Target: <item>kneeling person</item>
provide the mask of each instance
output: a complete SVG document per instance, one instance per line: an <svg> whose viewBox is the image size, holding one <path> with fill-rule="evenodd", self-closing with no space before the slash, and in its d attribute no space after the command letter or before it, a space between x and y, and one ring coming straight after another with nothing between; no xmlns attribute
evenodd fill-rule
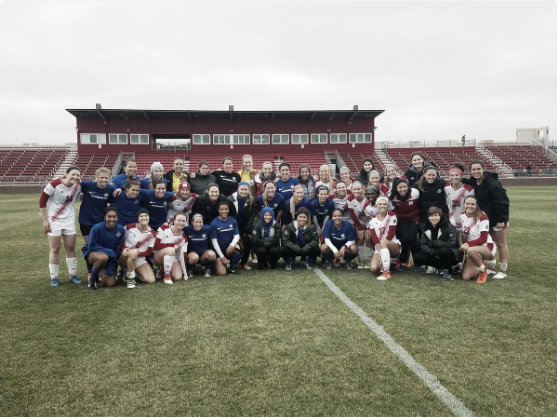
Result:
<svg viewBox="0 0 557 417"><path fill-rule="evenodd" d="M320 253L319 242L319 236L315 229L311 224L309 210L303 207L298 210L294 221L287 225L282 234L282 248L281 252L286 265L286 270L291 270L291 266L296 256L306 257L306 269L312 269L317 257Z"/></svg>

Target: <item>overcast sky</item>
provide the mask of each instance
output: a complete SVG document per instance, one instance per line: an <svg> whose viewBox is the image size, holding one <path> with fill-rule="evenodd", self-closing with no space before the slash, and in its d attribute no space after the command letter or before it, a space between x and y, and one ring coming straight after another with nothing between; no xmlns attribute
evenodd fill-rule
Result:
<svg viewBox="0 0 557 417"><path fill-rule="evenodd" d="M364 110L386 110L377 120L376 141L390 141L459 139L463 135L481 140L515 140L515 128L557 127L557 2L342 2L84 1L3 1L0 5L0 145L36 142L43 144L62 144L76 141L75 118L64 109L93 108L100 102L105 109L170 109L227 110L230 104L237 110L303 110L350 109L356 104Z"/></svg>

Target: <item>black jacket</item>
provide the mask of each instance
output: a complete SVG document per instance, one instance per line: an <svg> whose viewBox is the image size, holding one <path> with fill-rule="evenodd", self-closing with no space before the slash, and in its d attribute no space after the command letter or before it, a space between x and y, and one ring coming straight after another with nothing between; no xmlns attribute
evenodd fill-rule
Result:
<svg viewBox="0 0 557 417"><path fill-rule="evenodd" d="M213 220L219 216L218 209L218 203L222 201L226 201L226 197L221 193L214 204L210 199L208 193L201 193L198 197L194 203L191 212L192 214L197 213L202 214L204 224L210 225ZM230 202L229 205L230 208Z"/></svg>
<svg viewBox="0 0 557 417"><path fill-rule="evenodd" d="M432 256L439 256L441 247L446 247L451 249L455 255L455 259L461 259L462 254L459 249L458 235L456 229L450 222L447 215L443 215L439 223L434 227L428 219L422 230L420 241L420 250Z"/></svg>
<svg viewBox="0 0 557 417"><path fill-rule="evenodd" d="M189 182L191 186L191 192L196 194L201 195L208 189L208 185L212 183L216 183L216 177L211 174L203 175L197 170L195 174L195 178L189 178Z"/></svg>
<svg viewBox="0 0 557 417"><path fill-rule="evenodd" d="M431 184L426 181L423 182L423 191L419 190L418 184L414 184L412 188L417 188L420 192L419 208L420 214L420 223L424 224L427 220L427 213L429 209L434 206L440 208L447 216L449 213L446 196L444 190L446 183L447 182L438 176L435 181Z"/></svg>
<svg viewBox="0 0 557 417"><path fill-rule="evenodd" d="M237 191L238 185L241 181L241 176L236 172L227 173L226 171L222 170L218 170L210 174L216 178L216 182L219 186L220 192L226 196L230 196Z"/></svg>
<svg viewBox="0 0 557 417"><path fill-rule="evenodd" d="M471 178L466 181L469 184L474 188L474 194L477 199L479 207L485 212L488 217L490 223L490 227L494 227L498 222L509 222L509 209L510 203L506 191L498 180L498 174L484 171L484 178L481 184L477 184L476 178Z"/></svg>
<svg viewBox="0 0 557 417"><path fill-rule="evenodd" d="M255 199L253 200L251 206L248 200L242 203L245 204L243 212L241 218L238 218L238 205L240 202L237 197L237 193L235 193L230 196L226 197L229 204L230 209L229 216L235 218L238 224L239 231L241 236L248 234L251 234L253 227L254 222L256 218L257 213L257 209Z"/></svg>
<svg viewBox="0 0 557 417"><path fill-rule="evenodd" d="M319 236L316 231L314 227L310 227L306 226L303 230L302 234L303 240L307 243L302 249L298 245L298 234L297 221L293 221L293 222L287 225L282 234L282 246L286 247L295 252L300 252L304 254L309 254L312 249L319 246Z"/></svg>
<svg viewBox="0 0 557 417"><path fill-rule="evenodd" d="M279 223L275 221L271 229L269 236L263 238L263 227L261 219L257 218L254 224L252 235L252 247L262 246L268 249L273 246L279 246L281 235L281 227Z"/></svg>
<svg viewBox="0 0 557 417"><path fill-rule="evenodd" d="M408 169L404 174L404 178L405 176L408 181L408 186L410 187L414 185L422 176L423 172L423 168L427 167L428 166L435 166L436 168L436 164L431 162L424 162L422 169L419 173L412 164L410 164Z"/></svg>
<svg viewBox="0 0 557 417"><path fill-rule="evenodd" d="M173 192L174 190L172 189L173 183L173 176L175 171L173 170L168 170L163 176L168 182L167 181L166 187L168 192ZM189 175L188 173L184 171L183 174L184 175L185 175L187 180L189 180Z"/></svg>

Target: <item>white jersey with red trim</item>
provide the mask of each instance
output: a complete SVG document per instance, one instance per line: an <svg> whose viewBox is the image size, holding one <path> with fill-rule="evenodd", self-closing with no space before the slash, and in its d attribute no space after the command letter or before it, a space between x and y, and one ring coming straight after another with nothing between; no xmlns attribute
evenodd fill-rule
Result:
<svg viewBox="0 0 557 417"><path fill-rule="evenodd" d="M147 232L142 232L138 227L138 223L133 223L126 226L126 235L123 247L131 249L131 248L139 250L141 256L148 256L153 250L155 243L156 239L156 235L155 231L151 227Z"/></svg>
<svg viewBox="0 0 557 417"><path fill-rule="evenodd" d="M482 245L490 244L494 243L489 233L489 220L486 214L482 212L482 214L475 224L473 217L469 217L464 213L460 216L462 227L462 238L463 242L473 243L479 239L487 234L487 241Z"/></svg>
<svg viewBox="0 0 557 417"><path fill-rule="evenodd" d="M81 186L79 181L71 187L67 187L62 181L62 179L56 179L49 183L44 189L41 195L39 204L41 208L47 207L47 214L49 221L64 220L75 218L75 212L73 203L80 197Z"/></svg>
<svg viewBox="0 0 557 417"><path fill-rule="evenodd" d="M381 220L377 216L373 216L368 223L368 227L372 232L372 237L376 237L380 243L385 240L389 240L399 245L401 244L397 237L396 237L397 217L394 213L390 212L385 216L385 218Z"/></svg>
<svg viewBox="0 0 557 417"><path fill-rule="evenodd" d="M189 225L189 215L192 207L198 196L198 195L194 193L190 193L190 198L184 201L179 199L175 196L171 197L169 209L167 213L167 223L174 219L175 215L182 212L187 214L187 219L186 226Z"/></svg>
<svg viewBox="0 0 557 417"><path fill-rule="evenodd" d="M157 229L156 235L155 250L159 250L168 247L180 246L181 245L187 243L187 237L183 229L179 235L175 235L172 230L171 226L163 225Z"/></svg>
<svg viewBox="0 0 557 417"><path fill-rule="evenodd" d="M444 186L444 191L449 201L449 219L452 224L456 227L457 231L462 232L462 227L457 225L457 220L460 220L460 217L463 212L464 208L464 199L470 195L474 195L474 191L472 186L467 184L463 184L459 189L454 189L451 183L449 182Z"/></svg>
<svg viewBox="0 0 557 417"><path fill-rule="evenodd" d="M348 196L348 209L352 220L357 229L360 230L366 229L368 224L369 218L366 213L366 209L369 204L368 200L364 197L360 203L353 195Z"/></svg>
<svg viewBox="0 0 557 417"><path fill-rule="evenodd" d="M336 184L337 180L335 179L334 178L332 182L332 186L331 188L331 183L324 183L323 181L319 180L316 181L315 186L316 190L319 186L323 186L327 187L329 193L333 192L334 185ZM348 186L350 184L347 184L347 188Z"/></svg>
<svg viewBox="0 0 557 417"><path fill-rule="evenodd" d="M347 190L347 195L343 198L338 198L335 193L332 193L327 197L332 200L335 206L335 209L339 209L342 210L343 214L342 220L347 221L353 224L353 221L351 217L350 213L348 209L348 199L352 194L351 190Z"/></svg>

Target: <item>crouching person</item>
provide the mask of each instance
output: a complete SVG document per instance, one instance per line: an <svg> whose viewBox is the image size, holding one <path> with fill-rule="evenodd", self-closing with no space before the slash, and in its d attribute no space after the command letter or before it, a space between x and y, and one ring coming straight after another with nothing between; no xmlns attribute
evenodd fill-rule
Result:
<svg viewBox="0 0 557 417"><path fill-rule="evenodd" d="M462 255L459 249L458 235L456 229L450 222L446 214L445 215L439 207L430 207L427 213L428 219L425 226L422 230L422 235L420 241L420 252L415 255L414 260L415 265L428 265L438 270L442 280L449 281L453 279L450 273L453 267L461 261Z"/></svg>
<svg viewBox="0 0 557 417"><path fill-rule="evenodd" d="M281 253L286 265L286 270L291 270L291 266L296 256L306 257L305 265L307 269L312 269L316 261L316 257L320 254L319 241L319 236L315 229L311 224L309 210L303 206L297 211L295 220L286 226L282 234L282 248Z"/></svg>

